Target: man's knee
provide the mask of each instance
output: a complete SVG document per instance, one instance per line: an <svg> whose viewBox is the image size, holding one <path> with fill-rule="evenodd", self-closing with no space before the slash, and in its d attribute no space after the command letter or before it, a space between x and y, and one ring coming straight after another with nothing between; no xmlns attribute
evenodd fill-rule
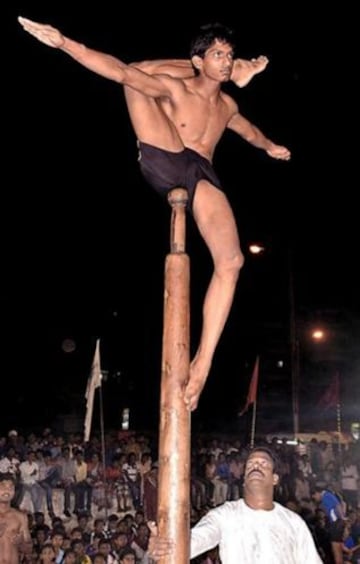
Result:
<svg viewBox="0 0 360 564"><path fill-rule="evenodd" d="M237 255L237 265L238 271L240 271L244 265L245 259L244 254L243 254L240 249Z"/></svg>
<svg viewBox="0 0 360 564"><path fill-rule="evenodd" d="M240 271L244 264L244 260L245 260L244 256L240 249L229 259L229 261L228 268L232 270L238 275Z"/></svg>
<svg viewBox="0 0 360 564"><path fill-rule="evenodd" d="M224 275L228 276L232 276L235 278L237 278L244 263L244 256L240 250L239 251L230 256L222 256L216 267L216 270Z"/></svg>

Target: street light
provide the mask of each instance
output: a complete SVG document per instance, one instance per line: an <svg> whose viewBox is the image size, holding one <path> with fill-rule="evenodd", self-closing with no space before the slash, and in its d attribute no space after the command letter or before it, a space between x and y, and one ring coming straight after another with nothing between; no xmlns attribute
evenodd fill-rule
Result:
<svg viewBox="0 0 360 564"><path fill-rule="evenodd" d="M311 335L313 340L318 341L323 341L325 337L325 333L322 329L318 328L317 328L313 330Z"/></svg>
<svg viewBox="0 0 360 564"><path fill-rule="evenodd" d="M254 243L249 245L249 252L255 255L261 254L265 251L265 247L263 245L256 243Z"/></svg>
<svg viewBox="0 0 360 564"><path fill-rule="evenodd" d="M289 244L287 251L287 259L286 261L288 281L287 279L288 292L289 314L290 358L291 384L292 405L293 423L293 430L294 438L297 438L299 431L299 366L300 362L299 357L299 342L297 333L296 312L295 300L292 251ZM249 252L254 255L260 255L266 252L266 246L259 242L255 242L248 246Z"/></svg>

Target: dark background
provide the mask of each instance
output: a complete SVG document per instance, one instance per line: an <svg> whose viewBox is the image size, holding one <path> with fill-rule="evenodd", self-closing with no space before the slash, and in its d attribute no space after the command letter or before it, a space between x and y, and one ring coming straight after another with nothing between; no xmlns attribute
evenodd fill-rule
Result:
<svg viewBox="0 0 360 564"><path fill-rule="evenodd" d="M17 14L61 28L64 34L129 62L149 58L187 57L188 42L200 24L217 20L236 28L239 57L268 55L269 67L243 90L227 84L225 88L238 102L240 111L275 141L292 149L291 163L276 162L227 131L219 144L214 163L236 214L246 260L228 324L221 339L209 380L194 418L194 425L214 427L237 421L236 414L244 402L255 355L260 354L263 360L263 392L287 390L277 401L284 407L284 430L291 426L289 343L289 271L293 276L297 325L302 347L303 387L305 393L319 376L315 396L327 385L334 370L341 370L343 394L349 421L356 416L359 396L358 360L359 310L357 175L356 143L350 141L356 133L352 71L348 72L352 15L344 6L322 16L303 3L242 5L237 7L229 5L213 10L201 4L195 5L127 5L109 3L93 4L16 2L4 17L7 45L3 55L4 122L3 155L1 329L2 333L3 383L2 428L52 424L59 413L84 414L84 393L96 336L101 338L102 366L108 377L103 389L107 423L118 427L122 406L131 405L134 426L156 426L158 408L162 325L163 266L168 247L169 208L140 177L134 134L131 129L121 87L85 70L63 53L44 46L24 32L16 20ZM191 259L192 351L196 344L200 325L201 303L212 268L206 248L189 218L187 249ZM328 324L331 339L313 363L306 339L310 328L317 322ZM246 251L251 241L261 241L266 247L265 256L253 257ZM61 346L65 336L75 339L76 351L67 354ZM276 358L284 358L284 388L274 367ZM283 423L270 404L268 422L275 419L280 431Z"/></svg>

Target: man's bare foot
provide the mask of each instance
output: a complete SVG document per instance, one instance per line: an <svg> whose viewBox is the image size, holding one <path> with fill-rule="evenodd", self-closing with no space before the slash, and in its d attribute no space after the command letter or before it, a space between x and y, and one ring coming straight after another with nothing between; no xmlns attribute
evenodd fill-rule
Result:
<svg viewBox="0 0 360 564"><path fill-rule="evenodd" d="M194 411L198 404L199 398L206 381L209 369L205 370L195 358L190 365L190 375L189 380L185 389L184 400L187 406L190 411Z"/></svg>
<svg viewBox="0 0 360 564"><path fill-rule="evenodd" d="M254 58L250 60L240 59L235 59L234 63L234 67L232 72L231 79L237 86L241 88L247 85L253 77L263 71L267 66L270 60L265 56L261 55L260 57Z"/></svg>

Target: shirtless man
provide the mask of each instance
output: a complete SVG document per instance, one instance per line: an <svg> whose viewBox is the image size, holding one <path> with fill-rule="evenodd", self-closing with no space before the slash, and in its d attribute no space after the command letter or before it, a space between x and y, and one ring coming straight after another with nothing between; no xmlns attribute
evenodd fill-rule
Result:
<svg viewBox="0 0 360 564"><path fill-rule="evenodd" d="M15 480L12 474L3 472L0 476L0 564L19 564L21 555L31 555L32 543L28 525L28 520L26 514L16 509L11 507L11 502L15 494Z"/></svg>
<svg viewBox="0 0 360 564"><path fill-rule="evenodd" d="M50 25L40 24L19 16L19 22L27 32L48 46L60 49L88 69L104 77L124 85L129 115L138 140L140 169L148 183L162 195L167 195L172 188L182 187L188 190L188 207L209 250L214 264L214 271L203 303L203 325L199 345L191 364L189 378L183 397L189 409L194 410L197 406L200 394L210 371L214 353L230 311L240 270L244 261L234 216L226 196L212 167L213 152L225 129L229 128L255 147L265 150L270 157L287 161L290 157L290 151L267 138L259 129L240 114L236 102L221 90L222 84L231 80L240 87L245 85L256 72L267 64L267 58L248 62L247 66L234 59L234 49L231 30L219 24L205 26L193 42L190 54L194 75L186 77L190 66L186 61L171 65L171 61L164 61L162 65L175 70L160 73L149 63L136 63L129 65L114 57L91 49L65 36ZM185 72L180 69L185 65Z"/></svg>

